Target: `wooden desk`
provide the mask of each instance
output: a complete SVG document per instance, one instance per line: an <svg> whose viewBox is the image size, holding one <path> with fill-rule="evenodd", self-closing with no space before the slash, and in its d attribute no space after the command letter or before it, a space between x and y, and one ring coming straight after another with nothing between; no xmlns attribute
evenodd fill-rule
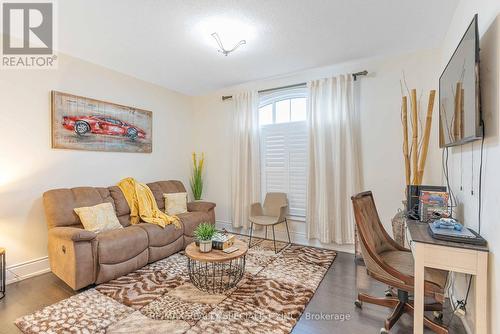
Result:
<svg viewBox="0 0 500 334"><path fill-rule="evenodd" d="M432 238L428 230L428 224L412 221L407 221L407 233L409 245L413 254L414 260L414 275L415 279L414 294L414 333L419 334L423 334L424 278L424 273L425 267L433 268L469 274L474 275L475 281L475 334L486 334L488 326L487 311L487 282L488 260L488 247L461 243L442 241Z"/></svg>

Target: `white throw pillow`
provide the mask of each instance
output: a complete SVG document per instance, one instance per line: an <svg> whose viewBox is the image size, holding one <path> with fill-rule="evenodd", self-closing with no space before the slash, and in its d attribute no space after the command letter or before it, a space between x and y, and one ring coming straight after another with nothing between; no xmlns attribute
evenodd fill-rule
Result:
<svg viewBox="0 0 500 334"><path fill-rule="evenodd" d="M170 216L179 214L187 212L187 195L186 191L181 193L168 193L163 195L165 200L165 213Z"/></svg>
<svg viewBox="0 0 500 334"><path fill-rule="evenodd" d="M117 217L113 205L108 202L89 207L74 208L74 210L79 217L85 229L86 230L98 233L110 230L118 229L123 228L119 221Z"/></svg>

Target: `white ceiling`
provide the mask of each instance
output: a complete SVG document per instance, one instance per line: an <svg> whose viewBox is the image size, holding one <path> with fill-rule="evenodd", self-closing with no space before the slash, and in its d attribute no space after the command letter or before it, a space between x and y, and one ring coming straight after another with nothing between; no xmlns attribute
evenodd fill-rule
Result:
<svg viewBox="0 0 500 334"><path fill-rule="evenodd" d="M390 53L437 47L443 38L456 6L456 0L237 0L58 0L58 29L59 49L63 52L186 94L197 95L235 84L289 73L305 69ZM215 30L230 48L230 40L246 39L248 43L226 58L216 51L216 44L209 35Z"/></svg>

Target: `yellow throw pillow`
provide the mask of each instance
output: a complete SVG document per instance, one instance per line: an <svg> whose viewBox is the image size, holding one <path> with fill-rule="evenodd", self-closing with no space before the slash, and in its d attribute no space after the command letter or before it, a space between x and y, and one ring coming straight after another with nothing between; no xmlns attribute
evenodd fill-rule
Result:
<svg viewBox="0 0 500 334"><path fill-rule="evenodd" d="M165 200L165 213L171 216L187 212L187 195L186 191L181 193L168 193L163 195Z"/></svg>
<svg viewBox="0 0 500 334"><path fill-rule="evenodd" d="M119 222L112 204L108 202L89 207L74 208L74 210L79 217L85 229L86 230L98 233L110 230L119 229L123 227Z"/></svg>

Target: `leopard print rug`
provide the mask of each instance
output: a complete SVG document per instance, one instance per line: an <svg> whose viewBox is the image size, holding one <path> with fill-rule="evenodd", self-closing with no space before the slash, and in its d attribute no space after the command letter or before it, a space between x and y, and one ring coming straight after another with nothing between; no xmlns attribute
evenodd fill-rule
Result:
<svg viewBox="0 0 500 334"><path fill-rule="evenodd" d="M210 294L199 290L190 283L187 268L187 259L183 252L178 253L109 282L102 284L16 320L15 323L23 333L186 333L253 333L258 334L277 333L290 333L336 256L335 251L296 245L277 244L279 248L286 247L275 255L272 241L264 240L249 249L246 260L246 271L243 278L236 287L222 294ZM240 240L247 241L246 237L238 236Z"/></svg>

